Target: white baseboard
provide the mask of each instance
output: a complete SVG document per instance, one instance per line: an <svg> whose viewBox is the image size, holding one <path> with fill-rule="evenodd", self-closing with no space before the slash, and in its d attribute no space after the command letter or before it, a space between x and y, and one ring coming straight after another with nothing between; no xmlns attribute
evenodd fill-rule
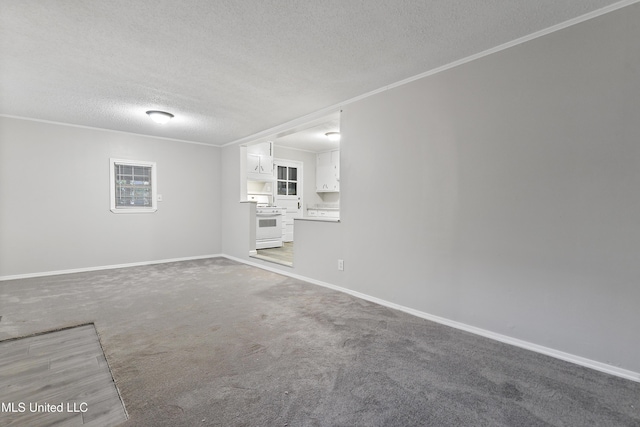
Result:
<svg viewBox="0 0 640 427"><path fill-rule="evenodd" d="M579 365L612 375L640 383L640 373L632 371L547 347L501 334L437 316L387 301L355 291L303 276L281 269L223 254L223 257L239 262L277 273L348 294L352 296L405 312L409 314L494 340L529 350Z"/></svg>
<svg viewBox="0 0 640 427"><path fill-rule="evenodd" d="M76 273L96 271L139 266L158 264L174 262L194 260L210 258L222 257L222 254L210 254L212 255L207 255L158 260L147 261L114 265L110 265L72 269L50 271L15 275L0 276L0 281L41 277Z"/></svg>

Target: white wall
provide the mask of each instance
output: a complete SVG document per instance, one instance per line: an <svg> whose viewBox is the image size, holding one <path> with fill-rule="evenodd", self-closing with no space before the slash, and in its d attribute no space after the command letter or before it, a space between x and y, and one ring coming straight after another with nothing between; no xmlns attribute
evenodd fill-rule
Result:
<svg viewBox="0 0 640 427"><path fill-rule="evenodd" d="M220 253L220 148L114 132L17 119L0 117L0 277L188 257L201 256ZM157 162L158 192L163 195L163 201L158 203L158 212L151 214L115 214L110 211L109 198L109 157Z"/></svg>
<svg viewBox="0 0 640 427"><path fill-rule="evenodd" d="M640 264L640 56L636 47L640 36L640 5L634 5L344 106L341 121L341 224L308 224L298 235L304 257L294 247L295 265L286 271L324 281L423 312L621 368L640 373L640 342L637 338ZM246 226L232 217L238 206L235 184L223 179L224 208L222 252L248 259L245 252L232 236ZM223 164L237 162L237 146L223 149ZM345 272L336 272L336 259L344 258Z"/></svg>

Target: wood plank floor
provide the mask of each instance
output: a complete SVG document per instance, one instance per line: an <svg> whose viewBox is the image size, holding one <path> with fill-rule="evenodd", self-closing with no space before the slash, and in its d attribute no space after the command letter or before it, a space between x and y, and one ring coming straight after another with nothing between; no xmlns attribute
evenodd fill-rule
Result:
<svg viewBox="0 0 640 427"><path fill-rule="evenodd" d="M282 247L278 248L258 249L256 258L258 258L277 263L292 266L293 264L293 242L285 242Z"/></svg>
<svg viewBox="0 0 640 427"><path fill-rule="evenodd" d="M114 383L94 326L85 325L13 340L0 341L0 426L96 426L105 427L114 426L126 421L127 416Z"/></svg>

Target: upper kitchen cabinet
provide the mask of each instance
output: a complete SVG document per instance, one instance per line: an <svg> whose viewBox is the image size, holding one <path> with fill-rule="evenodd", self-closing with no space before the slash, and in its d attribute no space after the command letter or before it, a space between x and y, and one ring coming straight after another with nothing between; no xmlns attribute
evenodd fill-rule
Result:
<svg viewBox="0 0 640 427"><path fill-rule="evenodd" d="M247 147L247 178L250 180L265 181L270 181L274 180L273 171L273 142L269 141L252 145Z"/></svg>
<svg viewBox="0 0 640 427"><path fill-rule="evenodd" d="M316 192L339 192L340 190L339 182L340 178L340 154L339 150L335 150L317 154L316 175Z"/></svg>

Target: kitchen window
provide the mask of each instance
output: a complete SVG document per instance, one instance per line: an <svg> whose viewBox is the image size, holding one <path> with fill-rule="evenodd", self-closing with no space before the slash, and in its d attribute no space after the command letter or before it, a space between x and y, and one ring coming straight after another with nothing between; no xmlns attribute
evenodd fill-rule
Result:
<svg viewBox="0 0 640 427"><path fill-rule="evenodd" d="M111 211L115 213L149 213L157 211L157 197L156 164L153 162L116 159L111 158L110 161L110 178L111 182L110 187Z"/></svg>

